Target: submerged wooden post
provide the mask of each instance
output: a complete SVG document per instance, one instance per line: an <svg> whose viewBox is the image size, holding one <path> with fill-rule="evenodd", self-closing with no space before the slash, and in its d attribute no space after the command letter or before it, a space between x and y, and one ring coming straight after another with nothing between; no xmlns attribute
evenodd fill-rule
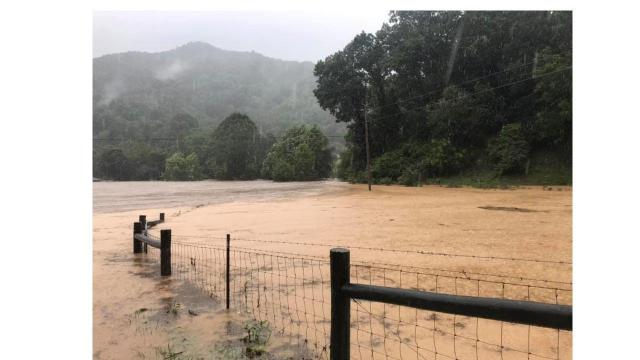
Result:
<svg viewBox="0 0 640 360"><path fill-rule="evenodd" d="M165 230L161 230L160 235L160 254L161 276L171 276L171 232L170 228Z"/></svg>
<svg viewBox="0 0 640 360"><path fill-rule="evenodd" d="M348 249L340 248L335 248L330 250L330 266L331 288L331 322L330 345L330 360L349 360L350 356L350 297L342 292L342 288L350 283L350 254Z"/></svg>
<svg viewBox="0 0 640 360"><path fill-rule="evenodd" d="M139 215L139 221L141 225L142 232L146 235L147 230L146 215ZM148 253L147 244L145 243L143 243L143 251L144 253Z"/></svg>
<svg viewBox="0 0 640 360"><path fill-rule="evenodd" d="M226 237L226 309L230 309L230 234L227 234Z"/></svg>
<svg viewBox="0 0 640 360"><path fill-rule="evenodd" d="M135 238L136 234L141 234L142 232L141 224L138 222L134 222L133 229L133 252L134 254L143 252L142 251L142 242L138 240Z"/></svg>

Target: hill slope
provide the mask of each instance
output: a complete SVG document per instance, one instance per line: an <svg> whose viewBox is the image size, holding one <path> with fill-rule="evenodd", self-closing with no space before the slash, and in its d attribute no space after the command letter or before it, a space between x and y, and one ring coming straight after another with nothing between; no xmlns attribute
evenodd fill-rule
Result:
<svg viewBox="0 0 640 360"><path fill-rule="evenodd" d="M320 108L312 92L316 81L313 72L314 63L277 60L252 52L226 51L205 43L197 42L188 44L169 51L154 53L131 52L101 56L93 60L93 138L120 140L169 136L165 124L175 114L185 112L197 118L203 127L214 127L232 112L244 112L254 120L263 134L269 132L278 135L290 126L302 124L316 124L338 143L343 142L338 137L345 133L345 125L335 123L334 117Z"/></svg>

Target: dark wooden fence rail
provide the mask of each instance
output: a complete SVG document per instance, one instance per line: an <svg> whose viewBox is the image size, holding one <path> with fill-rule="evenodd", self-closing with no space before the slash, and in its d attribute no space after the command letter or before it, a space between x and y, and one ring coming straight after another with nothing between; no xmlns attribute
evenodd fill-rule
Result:
<svg viewBox="0 0 640 360"><path fill-rule="evenodd" d="M133 230L133 253L147 253L147 246L151 246L160 249L160 264L161 276L171 276L171 229L161 230L159 239L148 234L147 230L156 225L164 222L164 213L160 213L158 220L146 221L146 215L139 215L139 221L134 223Z"/></svg>
<svg viewBox="0 0 640 360"><path fill-rule="evenodd" d="M160 230L160 238L158 239L148 234L147 230L165 221L165 214L160 212L158 220L147 221L146 215L139 215L139 221L133 224L133 253L147 253L147 246L151 246L160 249L160 258L161 276L169 276L172 274L171 265L171 229ZM230 309L230 234L226 234L226 239L226 297L226 308Z"/></svg>
<svg viewBox="0 0 640 360"><path fill-rule="evenodd" d="M330 249L331 295L331 315L330 356L331 360L348 360L350 356L350 299L356 299L398 305L446 313L508 322L564 330L572 330L572 306L545 304L528 301L522 301L454 295L379 286L350 283L350 255L349 250L341 248Z"/></svg>

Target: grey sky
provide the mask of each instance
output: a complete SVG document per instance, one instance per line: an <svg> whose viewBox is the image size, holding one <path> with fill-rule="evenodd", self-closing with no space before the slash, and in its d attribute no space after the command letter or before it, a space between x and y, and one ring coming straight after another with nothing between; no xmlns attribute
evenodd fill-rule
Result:
<svg viewBox="0 0 640 360"><path fill-rule="evenodd" d="M371 10L359 13L342 12L333 14L318 12L232 11L198 12L170 12L166 11L146 12L94 12L93 56L97 57L106 54L128 51L138 51L155 52L168 50L192 41L203 41L223 49L245 51L255 51L267 56L286 60L311 61L315 62L342 48L360 31L375 32L388 18L388 11Z"/></svg>

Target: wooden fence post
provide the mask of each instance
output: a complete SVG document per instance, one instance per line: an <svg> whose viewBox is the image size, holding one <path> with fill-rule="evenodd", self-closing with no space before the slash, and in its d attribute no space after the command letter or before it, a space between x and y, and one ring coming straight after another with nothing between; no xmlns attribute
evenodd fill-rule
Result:
<svg viewBox="0 0 640 360"><path fill-rule="evenodd" d="M171 271L171 232L170 228L165 230L161 230L160 235L160 248L161 276L170 276L172 272Z"/></svg>
<svg viewBox="0 0 640 360"><path fill-rule="evenodd" d="M141 222L134 222L133 231L133 252L134 254L143 252L142 251L142 242L136 239L135 238L136 234L141 234L142 232Z"/></svg>
<svg viewBox="0 0 640 360"><path fill-rule="evenodd" d="M340 248L335 248L330 250L330 266L331 288L331 322L330 345L330 360L350 360L350 297L342 292L342 288L350 283L350 254L348 249Z"/></svg>
<svg viewBox="0 0 640 360"><path fill-rule="evenodd" d="M230 309L230 234L227 234L226 237L226 309Z"/></svg>
<svg viewBox="0 0 640 360"><path fill-rule="evenodd" d="M142 232L146 235L147 226L146 219L146 215L139 215L139 221L141 225ZM147 245L145 242L143 245L143 251L144 253L148 253Z"/></svg>
<svg viewBox="0 0 640 360"><path fill-rule="evenodd" d="M164 213L160 213L159 216L159 220L162 222L164 222L165 218Z"/></svg>

